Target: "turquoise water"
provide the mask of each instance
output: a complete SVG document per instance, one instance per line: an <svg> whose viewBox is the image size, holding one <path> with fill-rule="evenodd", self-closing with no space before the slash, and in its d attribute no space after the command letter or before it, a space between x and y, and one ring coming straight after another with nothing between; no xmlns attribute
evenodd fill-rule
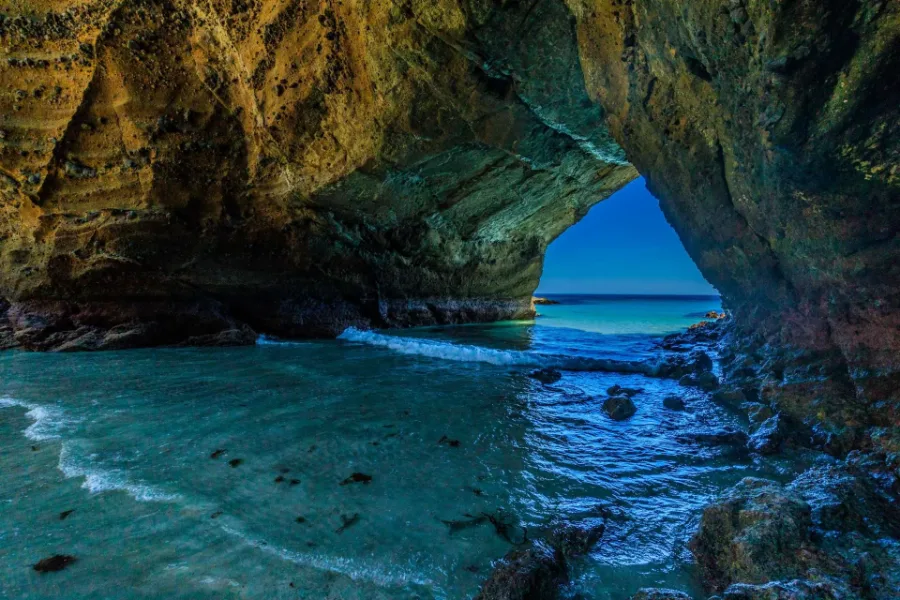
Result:
<svg viewBox="0 0 900 600"><path fill-rule="evenodd" d="M696 321L694 314L719 307L715 299L620 300L563 298L564 305L539 307L543 316L534 322L373 333L350 331L337 340L295 343L264 340L257 347L224 349L161 349L74 355L0 353L0 597L8 598L461 599L473 596L495 562L513 547L487 524L452 533L444 522L482 513L502 514L536 536L555 518L588 514L600 502L619 512L595 552L573 565L572 595L600 599L625 598L641 586L659 585L697 591L685 544L703 504L747 475L789 478L792 468L720 449L678 443L676 434L744 425L700 393L679 388L676 382L606 371L610 364L654 358L658 335ZM616 383L645 389L635 400L639 411L627 422L611 422L599 409L604 389ZM57 553L74 555L78 560L62 572L40 575L30 568L40 559ZM547 363L566 369L562 381L547 387L527 377L528 370ZM672 392L686 398L688 411L665 411L661 399ZM372 481L341 484L356 472L370 476Z"/></svg>

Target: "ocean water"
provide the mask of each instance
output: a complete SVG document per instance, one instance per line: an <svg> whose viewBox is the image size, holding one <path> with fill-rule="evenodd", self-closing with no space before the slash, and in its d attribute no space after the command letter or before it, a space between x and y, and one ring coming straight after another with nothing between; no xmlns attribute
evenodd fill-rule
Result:
<svg viewBox="0 0 900 600"><path fill-rule="evenodd" d="M0 597L30 599L462 599L472 597L495 563L520 540L501 537L489 523L454 531L445 523L483 514L498 516L535 538L557 518L595 518L598 504L611 508L615 515L596 550L573 564L570 596L588 599L623 599L644 585L699 591L686 543L703 505L747 475L788 479L800 467L675 440L682 433L745 425L704 395L646 375L646 362L658 357L658 337L697 321L697 315L719 307L716 298L625 299L561 297L562 305L540 307L537 321L379 332L348 331L338 340L293 343L263 338L257 347L224 349L162 349L63 355L5 352L0 361ZM605 389L614 384L642 388L634 418L614 423L599 410ZM59 573L37 574L31 565L53 554L72 554L78 561ZM562 381L546 386L526 376L531 369L549 364L564 370ZM687 412L664 410L661 399L673 392L686 399ZM372 480L353 482L355 472Z"/></svg>

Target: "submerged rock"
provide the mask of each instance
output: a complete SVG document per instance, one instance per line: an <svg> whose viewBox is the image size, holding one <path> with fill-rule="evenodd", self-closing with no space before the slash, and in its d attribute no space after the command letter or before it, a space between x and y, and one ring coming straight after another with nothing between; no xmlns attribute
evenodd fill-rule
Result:
<svg viewBox="0 0 900 600"><path fill-rule="evenodd" d="M342 481L340 485L347 485L355 483L370 484L373 478L366 474L359 472L355 472L348 477Z"/></svg>
<svg viewBox="0 0 900 600"><path fill-rule="evenodd" d="M695 443L712 446L732 446L738 448L745 448L749 441L749 437L746 433L736 430L726 429L724 430L711 433L701 432L697 432L679 435L675 438L680 442L691 443Z"/></svg>
<svg viewBox="0 0 900 600"><path fill-rule="evenodd" d="M633 401L628 396L614 396L606 399L602 404L602 408L611 419L619 421L628 419L636 413L636 407Z"/></svg>
<svg viewBox="0 0 900 600"><path fill-rule="evenodd" d="M626 396L630 398L636 396L644 390L639 389L623 387L617 384L607 389L607 394L611 396Z"/></svg>
<svg viewBox="0 0 900 600"><path fill-rule="evenodd" d="M562 521L554 525L544 539L549 546L562 554L566 560L579 557L589 553L602 537L606 528L605 522L595 523L575 523L567 521Z"/></svg>
<svg viewBox="0 0 900 600"><path fill-rule="evenodd" d="M529 373L528 376L533 379L549 385L557 382L562 378L562 374L558 370L551 368L543 368Z"/></svg>
<svg viewBox="0 0 900 600"><path fill-rule="evenodd" d="M339 528L335 530L335 533L340 534L342 533L359 522L360 516L357 512L352 515L342 515L340 516L342 524Z"/></svg>
<svg viewBox="0 0 900 600"><path fill-rule="evenodd" d="M685 410L686 406L685 402L682 398L675 396L668 396L663 399L663 406L668 409L677 411L681 411Z"/></svg>
<svg viewBox="0 0 900 600"><path fill-rule="evenodd" d="M33 566L34 570L40 573L59 572L78 560L74 556L57 554L41 560Z"/></svg>
<svg viewBox="0 0 900 600"><path fill-rule="evenodd" d="M719 380L716 375L710 372L702 372L700 373L693 373L685 375L679 379L679 384L688 387L697 387L705 391L715 391L719 386Z"/></svg>

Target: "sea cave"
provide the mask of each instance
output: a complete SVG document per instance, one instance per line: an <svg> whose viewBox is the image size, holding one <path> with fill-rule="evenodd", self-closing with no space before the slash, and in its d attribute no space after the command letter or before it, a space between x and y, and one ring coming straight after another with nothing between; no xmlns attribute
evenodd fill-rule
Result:
<svg viewBox="0 0 900 600"><path fill-rule="evenodd" d="M900 88L900 4L892 0L177 0L8 0L0 6L0 464L0 596L15 598L220 598L582 600L888 600L900 597ZM644 186L714 296L686 295L656 278L655 298L545 294L547 248L634 186ZM613 246L578 258L576 264L624 260Z"/></svg>

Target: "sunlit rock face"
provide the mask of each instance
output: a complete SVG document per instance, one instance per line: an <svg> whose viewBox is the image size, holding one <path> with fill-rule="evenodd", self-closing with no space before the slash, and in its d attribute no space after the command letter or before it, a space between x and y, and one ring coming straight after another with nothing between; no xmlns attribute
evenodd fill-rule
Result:
<svg viewBox="0 0 900 600"><path fill-rule="evenodd" d="M396 325L497 319L531 315L530 297L539 280L546 245L594 205L637 175L605 127L603 110L588 98L579 62L574 19L561 0L534 6L516 3L394 2L300 2L293 0L119 1L32 1L14 2L0 22L2 48L0 112L2 184L0 287L13 304L8 313L19 342L31 348L99 348L166 343L246 343L254 330L289 335L330 335L349 325Z"/></svg>

